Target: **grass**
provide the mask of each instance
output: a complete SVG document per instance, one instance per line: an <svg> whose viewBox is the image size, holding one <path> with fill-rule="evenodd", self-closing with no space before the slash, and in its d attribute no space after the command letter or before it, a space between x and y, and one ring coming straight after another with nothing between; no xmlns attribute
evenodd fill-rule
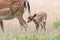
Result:
<svg viewBox="0 0 60 40"><path fill-rule="evenodd" d="M60 35L57 36L51 40L60 40Z"/></svg>
<svg viewBox="0 0 60 40"><path fill-rule="evenodd" d="M53 22L54 27L56 28L60 27L60 21L57 21Z"/></svg>
<svg viewBox="0 0 60 40"><path fill-rule="evenodd" d="M11 36L10 36L9 32L7 32L6 37L6 39L4 40L11 40Z"/></svg>
<svg viewBox="0 0 60 40"><path fill-rule="evenodd" d="M17 35L17 34L12 38L8 32L5 39L6 40L60 40L60 35L57 36L51 39L48 34L45 34L42 36L37 33L34 33L30 35L22 33L21 35ZM1 40L2 40L2 39L1 38Z"/></svg>
<svg viewBox="0 0 60 40"><path fill-rule="evenodd" d="M21 40L39 40L40 39L38 35L39 34L34 34L30 35L24 34L24 35L19 37L21 37Z"/></svg>
<svg viewBox="0 0 60 40"><path fill-rule="evenodd" d="M7 33L6 38L5 40L51 40L49 36L50 35L45 34L42 36L37 33L30 34L30 35L22 33L21 35L17 35L17 33L12 39L9 33ZM52 39L55 40L57 38Z"/></svg>
<svg viewBox="0 0 60 40"><path fill-rule="evenodd" d="M40 39L38 35L38 34L29 35L25 34L17 35L16 33L16 37L15 35L12 39L9 33L7 33L6 38L5 40L39 40Z"/></svg>

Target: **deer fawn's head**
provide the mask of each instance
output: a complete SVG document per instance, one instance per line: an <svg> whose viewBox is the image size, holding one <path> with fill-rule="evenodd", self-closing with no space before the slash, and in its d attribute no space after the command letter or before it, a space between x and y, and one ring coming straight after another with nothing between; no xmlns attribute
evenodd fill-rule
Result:
<svg viewBox="0 0 60 40"><path fill-rule="evenodd" d="M35 18L37 14L33 14L35 15L28 17L28 22L27 20L28 23L32 21L34 18L34 16Z"/></svg>

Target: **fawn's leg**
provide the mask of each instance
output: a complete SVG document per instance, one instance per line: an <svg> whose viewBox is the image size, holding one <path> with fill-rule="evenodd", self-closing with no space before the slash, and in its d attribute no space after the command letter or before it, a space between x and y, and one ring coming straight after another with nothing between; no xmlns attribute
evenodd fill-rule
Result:
<svg viewBox="0 0 60 40"><path fill-rule="evenodd" d="M46 27L46 22L47 21L43 22L44 28L44 30L46 30L45 25Z"/></svg>
<svg viewBox="0 0 60 40"><path fill-rule="evenodd" d="M42 20L42 24L45 31L46 29L45 27L46 23L46 18L45 16Z"/></svg>
<svg viewBox="0 0 60 40"><path fill-rule="evenodd" d="M34 23L36 24L36 29L38 32L39 26L39 25L34 19Z"/></svg>
<svg viewBox="0 0 60 40"><path fill-rule="evenodd" d="M41 25L41 29L43 29L43 24L39 24Z"/></svg>

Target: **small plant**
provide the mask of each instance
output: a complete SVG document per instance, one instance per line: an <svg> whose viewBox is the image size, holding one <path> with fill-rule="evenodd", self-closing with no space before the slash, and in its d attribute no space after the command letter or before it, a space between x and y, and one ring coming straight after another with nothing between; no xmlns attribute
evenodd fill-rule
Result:
<svg viewBox="0 0 60 40"><path fill-rule="evenodd" d="M31 36L31 40L40 40L40 36L37 34L35 34Z"/></svg>
<svg viewBox="0 0 60 40"><path fill-rule="evenodd" d="M51 40L60 40L60 35L57 36Z"/></svg>
<svg viewBox="0 0 60 40"><path fill-rule="evenodd" d="M60 27L60 21L57 21L53 22L54 27L56 28Z"/></svg>
<svg viewBox="0 0 60 40"><path fill-rule="evenodd" d="M9 32L7 32L6 39L4 40L11 40L11 38Z"/></svg>
<svg viewBox="0 0 60 40"><path fill-rule="evenodd" d="M16 34L15 40L20 40L19 36L17 35Z"/></svg>

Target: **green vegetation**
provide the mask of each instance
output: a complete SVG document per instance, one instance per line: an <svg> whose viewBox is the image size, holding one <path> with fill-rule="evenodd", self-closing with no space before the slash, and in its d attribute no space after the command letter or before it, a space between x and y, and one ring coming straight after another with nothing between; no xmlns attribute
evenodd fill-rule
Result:
<svg viewBox="0 0 60 40"><path fill-rule="evenodd" d="M11 40L11 38L9 32L7 32L6 37L6 39L4 40Z"/></svg>
<svg viewBox="0 0 60 40"><path fill-rule="evenodd" d="M57 21L53 22L54 27L56 28L60 27L60 21Z"/></svg>
<svg viewBox="0 0 60 40"><path fill-rule="evenodd" d="M6 36L6 39L4 40L39 40L40 39L38 34L31 35L23 34L19 35L15 34L17 35L12 38L11 37L9 34L9 32Z"/></svg>
<svg viewBox="0 0 60 40"><path fill-rule="evenodd" d="M38 33L30 34L32 35L25 34L17 35L17 34L12 38L9 33L6 35L6 36L5 40L60 40L60 35L57 36L51 39L49 35L48 34L40 35ZM2 40L2 39L1 38L1 40Z"/></svg>
<svg viewBox="0 0 60 40"><path fill-rule="evenodd" d="M60 40L60 35L57 36L51 40Z"/></svg>

